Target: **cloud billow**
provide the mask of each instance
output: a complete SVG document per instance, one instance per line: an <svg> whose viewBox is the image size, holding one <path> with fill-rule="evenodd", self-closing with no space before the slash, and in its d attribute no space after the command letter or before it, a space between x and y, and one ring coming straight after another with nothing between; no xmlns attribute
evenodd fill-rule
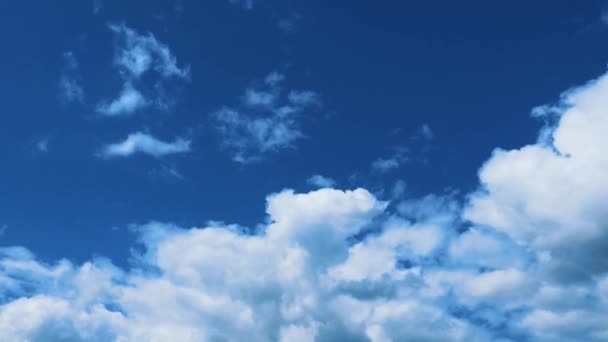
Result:
<svg viewBox="0 0 608 342"><path fill-rule="evenodd" d="M226 340L283 341L608 341L608 300L608 206L608 74L564 94L558 122L537 143L509 151L497 149L480 170L480 187L463 202L446 195L427 195L420 200L406 199L392 205L362 188L348 191L326 188L306 193L285 190L267 197L267 218L255 234L245 234L239 226L216 224L193 228L155 222L136 228L142 247L130 269L119 269L106 260L96 259L78 265L66 260L47 265L23 247L0 248L0 275L2 302L0 309L0 340L17 341L60 340L81 341L209 341ZM216 114L219 125L226 125L224 138L235 141L225 147L245 159L260 154L264 141L247 127L261 118L234 110L235 114ZM277 108L297 105L293 100L278 100L277 81L244 97L244 109L262 108L270 123L287 125ZM124 141L124 153L158 153L176 151L149 136ZM257 143L252 151L243 142Z"/></svg>

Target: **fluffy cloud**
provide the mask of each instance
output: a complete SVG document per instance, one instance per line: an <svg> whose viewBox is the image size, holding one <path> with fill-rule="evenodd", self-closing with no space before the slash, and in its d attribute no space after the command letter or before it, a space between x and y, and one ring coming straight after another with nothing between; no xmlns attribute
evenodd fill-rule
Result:
<svg viewBox="0 0 608 342"><path fill-rule="evenodd" d="M190 150L191 141L183 138L178 138L171 142L166 142L158 139L148 134L140 132L135 132L137 133L130 134L124 141L106 146L100 154L105 157L126 157L138 153L142 153L156 157L160 157L171 154L175 154L189 152Z"/></svg>
<svg viewBox="0 0 608 342"><path fill-rule="evenodd" d="M608 244L608 158L604 152L608 145L608 75L564 94L563 102L553 108L559 120L545 130L537 143L512 151L497 150L480 171L480 189L461 202L456 194L433 195L387 203L363 189L344 191L326 188L306 193L285 190L267 197L267 221L253 230L233 225L213 224L200 228L185 228L154 222L136 229L142 248L135 253L131 269L120 270L106 260L93 260L78 266L64 259L50 265L42 262L23 247L0 248L0 340L17 341L59 340L82 341L215 341L220 340L301 341L608 341L608 268L605 248ZM139 133L123 149L125 155L139 151L161 155L176 148L165 142L157 152L155 139ZM256 102L255 107L276 108L276 100Z"/></svg>
<svg viewBox="0 0 608 342"><path fill-rule="evenodd" d="M509 235L513 240L542 254L545 267L556 276L574 281L588 279L608 271L608 213L606 206L608 200L608 156L605 152L608 147L608 116L604 108L608 108L608 77L604 76L586 85L564 94L562 106L565 110L557 126L550 135L552 143L531 145L512 151L497 150L481 170L480 176L483 187L481 191L473 196L470 206L464 215L476 223L490 226Z"/></svg>
<svg viewBox="0 0 608 342"><path fill-rule="evenodd" d="M286 191L268 197L268 224L258 234L246 235L237 226L211 226L200 229L184 229L156 222L138 228L144 248L134 269L125 274L103 260L76 266L64 260L55 265L40 264L28 251L18 249L7 253L1 263L2 271L15 281L0 310L0 337L6 340L66 339L77 341L113 340L122 341L161 341L166 340L197 341L253 339L257 341L294 340L310 341L357 340L482 340L486 334L467 322L452 316L431 302L402 291L364 295L359 285L369 282L371 294L376 282L386 281L376 269L356 262L361 253L381 252L380 269L397 285L408 286L421 272L399 269L394 262L397 255L427 256L439 245L440 235L437 227L426 226L414 227L403 221L391 223L378 237L353 245L347 241L363 230L386 209L386 204L364 190L343 191L325 189L305 194ZM30 290L35 295L9 300ZM29 278L16 276L30 272Z"/></svg>
<svg viewBox="0 0 608 342"><path fill-rule="evenodd" d="M213 114L212 118L221 141L221 146L231 153L233 160L240 163L248 163L261 160L267 154L294 147L295 142L304 136L299 127L299 117L302 112L318 109L321 105L320 95L311 91L290 91L285 96L282 84L285 76L277 72L273 72L267 76L260 85L246 89L241 106L237 109L226 107Z"/></svg>

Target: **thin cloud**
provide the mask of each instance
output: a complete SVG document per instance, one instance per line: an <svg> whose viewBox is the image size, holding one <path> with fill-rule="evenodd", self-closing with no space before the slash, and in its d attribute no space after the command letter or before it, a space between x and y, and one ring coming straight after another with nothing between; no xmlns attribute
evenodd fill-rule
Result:
<svg viewBox="0 0 608 342"><path fill-rule="evenodd" d="M254 6L254 1L252 0L230 0L228 1L232 4L240 7L247 10L252 10Z"/></svg>
<svg viewBox="0 0 608 342"><path fill-rule="evenodd" d="M379 158L373 161L371 165L372 171L377 173L384 174L390 172L399 168L405 163L409 161L408 154L408 149L404 147L395 148L395 152L388 158Z"/></svg>
<svg viewBox="0 0 608 342"><path fill-rule="evenodd" d="M335 186L337 182L334 179L320 175L314 175L307 179L307 183L312 186L320 188L331 188Z"/></svg>
<svg viewBox="0 0 608 342"><path fill-rule="evenodd" d="M171 98L167 83L175 80L182 81L189 81L190 73L189 67L180 67L177 62L177 58L173 55L168 46L157 40L155 36L150 33L141 34L123 24L113 24L108 27L115 34L116 40L114 63L123 81L123 88L117 98L109 100L100 101L97 105L96 111L102 115L115 117L132 114L145 107L154 108L158 110L167 110L175 100ZM141 78L148 74L153 75L153 87L146 88L146 84L141 82Z"/></svg>
<svg viewBox="0 0 608 342"><path fill-rule="evenodd" d="M141 34L123 24L111 24L110 29L116 36L119 41L114 61L127 78L139 78L147 72L153 70L157 72L163 77L168 78L172 77L185 79L189 77L189 67L180 68L177 63L177 59L166 45L157 40L151 33Z"/></svg>
<svg viewBox="0 0 608 342"><path fill-rule="evenodd" d="M267 154L294 147L296 141L304 136L299 127L299 117L303 112L318 110L321 106L320 96L316 93L311 91L291 91L286 94L282 84L285 76L275 71L266 76L261 86L247 88L240 107L236 108L226 107L213 114L212 118L219 137L221 147L230 152L234 161L241 163L249 163L259 161Z"/></svg>
<svg viewBox="0 0 608 342"><path fill-rule="evenodd" d="M101 152L101 156L109 158L116 157L127 157L139 153L146 154L155 157L160 157L172 154L177 154L189 152L191 149L191 141L183 138L178 138L171 142L165 142L145 133L139 132L129 135L124 141L106 146Z"/></svg>
<svg viewBox="0 0 608 342"><path fill-rule="evenodd" d="M97 112L103 115L112 117L129 115L147 106L149 103L141 93L130 84L125 84L125 86L118 97L110 102L104 103L100 103L97 107Z"/></svg>
<svg viewBox="0 0 608 342"><path fill-rule="evenodd" d="M83 103L85 99L85 93L80 81L79 68L78 62L73 52L69 51L63 54L65 66L59 81L59 96L62 101L66 103Z"/></svg>

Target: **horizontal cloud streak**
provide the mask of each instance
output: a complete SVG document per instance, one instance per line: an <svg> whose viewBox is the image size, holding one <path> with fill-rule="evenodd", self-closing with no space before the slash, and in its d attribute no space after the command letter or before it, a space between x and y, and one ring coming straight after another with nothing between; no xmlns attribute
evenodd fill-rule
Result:
<svg viewBox="0 0 608 342"><path fill-rule="evenodd" d="M124 141L106 146L102 152L102 156L107 157L126 157L138 153L142 153L156 157L160 157L171 154L176 154L188 152L190 151L191 140L179 138L172 142L165 142L145 133L138 132L129 135Z"/></svg>

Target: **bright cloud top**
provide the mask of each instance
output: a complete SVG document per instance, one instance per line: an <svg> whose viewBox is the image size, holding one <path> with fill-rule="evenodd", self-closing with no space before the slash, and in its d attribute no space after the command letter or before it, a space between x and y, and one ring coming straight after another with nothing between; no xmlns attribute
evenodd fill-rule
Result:
<svg viewBox="0 0 608 342"><path fill-rule="evenodd" d="M130 270L119 270L106 260L94 260L77 266L65 260L50 265L40 262L29 251L18 247L0 249L0 279L4 304L0 308L0 339L11 341L63 340L78 341L216 341L220 340L299 341L608 341L608 267L605 247L608 242L608 158L604 152L608 147L608 75L564 95L559 122L550 130L550 139L512 151L497 150L480 171L481 188L462 204L450 196L430 195L418 200L408 199L390 205L364 189L345 191L327 188L303 194L285 190L267 197L267 220L253 231L234 225L214 224L201 228L181 228L169 224L153 223L137 228L143 250L136 254ZM158 156L190 149L187 140L165 143L138 132L114 148L118 156L141 152ZM255 106L276 109L276 101L255 95ZM468 220L463 230L461 215Z"/></svg>
<svg viewBox="0 0 608 342"><path fill-rule="evenodd" d="M106 146L102 152L102 156L107 157L126 157L138 153L142 153L156 157L160 157L171 154L177 154L191 151L190 150L191 141L183 138L178 138L171 142L166 142L158 139L151 135L137 131L136 133L130 134L124 141Z"/></svg>

